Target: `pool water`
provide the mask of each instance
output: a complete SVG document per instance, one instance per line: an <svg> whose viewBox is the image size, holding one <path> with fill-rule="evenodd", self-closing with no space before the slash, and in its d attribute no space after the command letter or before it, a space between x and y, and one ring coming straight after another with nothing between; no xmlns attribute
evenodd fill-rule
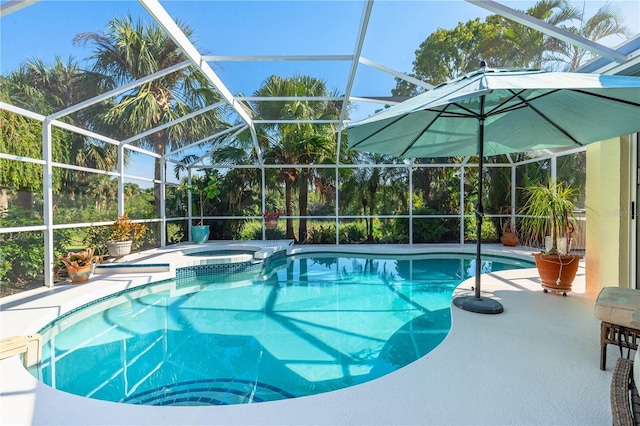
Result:
<svg viewBox="0 0 640 426"><path fill-rule="evenodd" d="M153 405L214 405L252 403L316 394L359 384L392 372L426 355L443 341L451 327L450 304L452 294L457 285L475 271L473 256L457 254L392 257L316 254L285 258L277 267L230 277L204 276L166 281L116 295L86 306L60 318L41 331L45 342L42 363L31 369L32 374L54 388L79 395L108 401ZM530 262L488 257L483 260L483 272L533 266Z"/></svg>

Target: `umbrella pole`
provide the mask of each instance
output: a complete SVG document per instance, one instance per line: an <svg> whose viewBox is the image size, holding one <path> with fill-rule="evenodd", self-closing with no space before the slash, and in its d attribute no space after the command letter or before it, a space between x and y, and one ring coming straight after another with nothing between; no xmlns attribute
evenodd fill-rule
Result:
<svg viewBox="0 0 640 426"><path fill-rule="evenodd" d="M480 100L479 130L478 133L478 153L479 157L478 190L476 210L476 231L477 235L476 250L475 281L474 296L461 296L453 299L453 304L464 310L476 313L493 314L503 313L504 308L497 300L486 298L482 298L480 293L482 268L481 253L481 236L483 216L484 212L482 203L483 185L484 132L484 123L485 119L484 112L484 106L485 96L482 96Z"/></svg>

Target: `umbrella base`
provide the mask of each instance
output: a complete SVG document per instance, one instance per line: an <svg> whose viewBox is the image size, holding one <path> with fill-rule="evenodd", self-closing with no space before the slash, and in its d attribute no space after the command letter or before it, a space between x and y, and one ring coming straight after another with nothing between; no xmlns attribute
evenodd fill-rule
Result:
<svg viewBox="0 0 640 426"><path fill-rule="evenodd" d="M458 307L464 310L476 313L489 314L498 314L503 312L504 310L503 306L497 300L486 298L477 298L473 296L462 296L453 299L453 304Z"/></svg>

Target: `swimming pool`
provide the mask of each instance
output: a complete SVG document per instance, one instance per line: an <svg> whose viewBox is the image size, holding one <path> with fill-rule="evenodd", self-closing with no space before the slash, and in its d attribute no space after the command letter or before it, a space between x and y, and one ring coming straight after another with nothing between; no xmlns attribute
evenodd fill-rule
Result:
<svg viewBox="0 0 640 426"><path fill-rule="evenodd" d="M152 405L207 405L252 403L321 393L369 381L402 367L429 353L446 337L451 324L449 307L453 289L475 271L473 256L458 254L395 256L309 254L284 258L273 267L228 276L204 275L162 282L109 297L73 311L41 330L45 343L42 364L30 371L45 383L60 390L101 400ZM485 257L482 268L485 272L532 266L531 262Z"/></svg>

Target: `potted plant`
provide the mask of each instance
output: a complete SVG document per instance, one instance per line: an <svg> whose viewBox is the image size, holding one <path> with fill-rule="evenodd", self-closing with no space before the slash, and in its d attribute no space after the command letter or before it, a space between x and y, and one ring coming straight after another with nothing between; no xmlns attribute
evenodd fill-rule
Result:
<svg viewBox="0 0 640 426"><path fill-rule="evenodd" d="M111 227L111 239L107 243L107 247L110 255L116 258L119 258L129 254L134 243L138 243L148 229L146 225L139 223L132 222L127 213L125 213L114 222Z"/></svg>
<svg viewBox="0 0 640 426"><path fill-rule="evenodd" d="M265 221L266 228L269 229L276 229L277 227L279 217L282 215L282 211L272 212L268 211L264 211L266 212L263 212L263 217Z"/></svg>
<svg viewBox="0 0 640 426"><path fill-rule="evenodd" d="M549 182L549 185L535 185L525 188L525 204L521 211L524 216L521 229L527 232L531 241L540 241L547 239L549 247L542 253L533 253L542 283L545 292L552 291L562 292L565 297L567 291L571 291L571 285L575 277L582 256L570 253L572 234L578 223L574 214L576 208L574 201L579 194L578 189L571 186L564 182Z"/></svg>
<svg viewBox="0 0 640 426"><path fill-rule="evenodd" d="M509 219L502 224L502 234L500 238L501 241L504 246L512 247L517 246L518 242L518 237L516 231L515 224L514 226Z"/></svg>
<svg viewBox="0 0 640 426"><path fill-rule="evenodd" d="M211 175L192 179L191 185L182 185L181 189L189 190L193 194L194 192L199 195L200 217L199 225L195 226L191 226L191 238L194 243L201 244L207 241L210 233L209 226L203 224L204 216L204 202L205 198L209 199L213 199L220 193L218 180L216 175Z"/></svg>
<svg viewBox="0 0 640 426"><path fill-rule="evenodd" d="M101 257L94 254L94 248L87 248L83 251L77 252L68 252L67 256L59 257L59 261L63 264L72 283L76 283L87 282L92 271L92 266L100 261Z"/></svg>

